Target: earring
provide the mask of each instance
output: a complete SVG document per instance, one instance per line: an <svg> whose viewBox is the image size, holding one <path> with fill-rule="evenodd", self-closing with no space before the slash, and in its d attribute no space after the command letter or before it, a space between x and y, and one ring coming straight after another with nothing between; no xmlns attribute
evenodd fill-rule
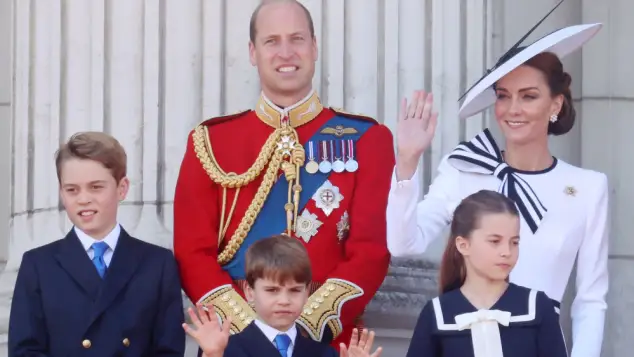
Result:
<svg viewBox="0 0 634 357"><path fill-rule="evenodd" d="M550 121L551 123L555 123L558 119L558 116L555 114L554 114L550 116Z"/></svg>

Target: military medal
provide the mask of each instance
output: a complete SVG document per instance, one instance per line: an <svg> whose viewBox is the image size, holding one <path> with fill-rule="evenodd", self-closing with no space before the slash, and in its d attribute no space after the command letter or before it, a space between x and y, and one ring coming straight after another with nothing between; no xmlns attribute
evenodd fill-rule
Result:
<svg viewBox="0 0 634 357"><path fill-rule="evenodd" d="M336 158L336 159L333 163L332 167L334 172L340 173L344 171L345 169L345 165L343 161L341 160L344 158L343 149L343 143L341 147L341 152L338 153L342 156ZM330 141L331 151L334 152L333 147L333 141Z"/></svg>
<svg viewBox="0 0 634 357"><path fill-rule="evenodd" d="M332 164L329 160L328 150L326 141L322 141L321 144L321 160L322 160L319 165L319 171L325 174L330 172L332 168Z"/></svg>
<svg viewBox="0 0 634 357"><path fill-rule="evenodd" d="M354 158L355 154L354 153L354 141L351 139L348 140L347 155L347 160L345 164L345 167L346 171L350 172L354 172L358 170L358 163Z"/></svg>
<svg viewBox="0 0 634 357"><path fill-rule="evenodd" d="M312 198L315 202L315 207L322 209L326 216L329 216L333 211L335 209L340 207L340 203L344 198L340 192L338 187L334 186L329 180L326 180L322 186L316 191Z"/></svg>
<svg viewBox="0 0 634 357"><path fill-rule="evenodd" d="M310 174L314 174L318 172L319 168L319 166L315 160L314 148L313 141L309 141L308 146L309 144L309 161L306 165L305 170Z"/></svg>
<svg viewBox="0 0 634 357"><path fill-rule="evenodd" d="M317 215L311 213L305 209L302 213L297 219L296 236L304 240L304 242L309 243L310 239L318 233L318 229L323 223L317 219Z"/></svg>
<svg viewBox="0 0 634 357"><path fill-rule="evenodd" d="M348 211L344 212L340 220L337 224L337 235L340 241L344 240L348 236L350 228Z"/></svg>

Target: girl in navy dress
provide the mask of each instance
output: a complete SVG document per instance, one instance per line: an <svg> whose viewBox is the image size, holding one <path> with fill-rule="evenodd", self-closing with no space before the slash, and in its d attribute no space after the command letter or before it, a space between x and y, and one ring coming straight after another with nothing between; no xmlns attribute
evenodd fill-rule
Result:
<svg viewBox="0 0 634 357"><path fill-rule="evenodd" d="M442 259L440 271L440 295L427 303L420 314L406 357L567 357L567 352L554 302L542 292L509 283L508 277L518 258L520 223L519 214L513 201L498 192L481 190L465 198L457 207L451 225L451 233Z"/></svg>

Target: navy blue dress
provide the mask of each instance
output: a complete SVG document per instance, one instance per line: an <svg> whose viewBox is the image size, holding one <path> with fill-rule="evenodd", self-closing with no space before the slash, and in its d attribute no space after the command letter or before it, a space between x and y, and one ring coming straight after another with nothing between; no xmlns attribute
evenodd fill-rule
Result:
<svg viewBox="0 0 634 357"><path fill-rule="evenodd" d="M490 310L509 311L511 316L508 326L498 324L503 356L522 357L567 357L567 351L559 321L559 315L554 303L542 292L519 286L511 283L505 292ZM470 329L459 330L455 317L465 313L478 311L466 298L458 288L446 293L428 302L421 312L406 357L474 357L473 346Z"/></svg>

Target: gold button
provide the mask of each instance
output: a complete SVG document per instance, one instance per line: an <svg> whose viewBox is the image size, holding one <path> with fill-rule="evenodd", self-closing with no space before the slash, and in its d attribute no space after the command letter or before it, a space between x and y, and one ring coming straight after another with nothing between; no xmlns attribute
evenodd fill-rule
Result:
<svg viewBox="0 0 634 357"><path fill-rule="evenodd" d="M128 338L124 338L122 342L125 347L129 347L130 343L129 339Z"/></svg>
<svg viewBox="0 0 634 357"><path fill-rule="evenodd" d="M90 340L86 339L82 341L82 346L87 349L91 347L91 345L92 345Z"/></svg>

